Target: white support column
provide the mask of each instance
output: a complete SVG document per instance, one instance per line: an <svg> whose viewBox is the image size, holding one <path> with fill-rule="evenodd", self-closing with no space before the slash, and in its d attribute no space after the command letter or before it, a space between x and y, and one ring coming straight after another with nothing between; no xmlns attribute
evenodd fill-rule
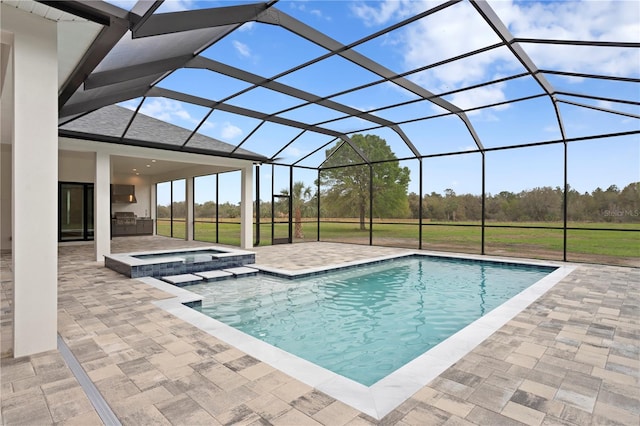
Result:
<svg viewBox="0 0 640 426"><path fill-rule="evenodd" d="M253 163L241 169L241 248L246 249L253 247Z"/></svg>
<svg viewBox="0 0 640 426"><path fill-rule="evenodd" d="M186 180L186 219L186 240L191 242L194 238L194 177L187 177Z"/></svg>
<svg viewBox="0 0 640 426"><path fill-rule="evenodd" d="M151 190L150 199L150 207L149 216L153 221L154 224L153 229L153 235L157 235L156 226L156 212L157 204L156 197L157 193L156 188L156 183L154 182L150 182L150 192Z"/></svg>
<svg viewBox="0 0 640 426"><path fill-rule="evenodd" d="M13 65L14 103L12 166L12 254L14 281L13 301L14 357L25 356L57 348L57 281L58 141L57 131L58 107L58 84L57 29L56 23L2 4L2 30L13 33L12 61Z"/></svg>
<svg viewBox="0 0 640 426"><path fill-rule="evenodd" d="M94 245L96 261L100 262L104 260L104 256L110 254L111 238L111 216L110 212L111 208L110 191L111 172L110 155L103 152L96 152L95 161L94 207Z"/></svg>

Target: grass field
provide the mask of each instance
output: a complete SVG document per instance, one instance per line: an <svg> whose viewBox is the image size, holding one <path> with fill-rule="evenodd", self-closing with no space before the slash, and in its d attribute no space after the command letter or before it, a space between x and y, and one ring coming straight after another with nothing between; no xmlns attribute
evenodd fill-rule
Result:
<svg viewBox="0 0 640 426"><path fill-rule="evenodd" d="M567 233L567 260L640 266L640 232L624 232L630 230L640 231L639 224L601 223L569 223ZM488 223L485 229L485 253L510 256L562 260L563 244L563 230L547 228L562 227L562 223ZM477 222L436 223L431 222L423 224L422 237L422 249L477 253L481 252L481 228ZM393 224L373 221L373 245L419 248L419 225L414 221ZM369 244L369 230L361 231L355 221L342 220L338 222L322 221L320 227L320 240L364 244ZM217 243L231 245L240 245L240 223L236 222L219 222ZM195 222L195 240L216 242L216 223ZM317 241L317 221L308 219L303 225L304 237L295 241ZM260 245L271 245L271 223L261 223ZM170 220L159 219L157 234L170 236ZM185 222L174 222L174 238L185 238ZM287 235L287 224L275 224L276 237ZM505 226L519 226L524 228L509 228ZM609 228L617 230L600 230L604 228Z"/></svg>

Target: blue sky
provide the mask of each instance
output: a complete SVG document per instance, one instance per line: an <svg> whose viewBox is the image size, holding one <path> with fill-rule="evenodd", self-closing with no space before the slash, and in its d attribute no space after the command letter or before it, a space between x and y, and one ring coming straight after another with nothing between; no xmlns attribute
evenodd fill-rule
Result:
<svg viewBox="0 0 640 426"><path fill-rule="evenodd" d="M280 72L325 54L326 50L277 26L249 23L206 50L204 56L321 96L328 96L359 85L381 80L377 75L335 56L279 78ZM515 37L599 41L640 42L640 3L633 1L499 1L488 2ZM356 50L395 72L405 72L497 43L499 39L468 2L463 2L358 46ZM408 76L410 80L463 109L542 93L539 85L529 76L453 94L447 92L524 72L524 68L506 47L502 47ZM383 1L279 1L275 7L346 45L443 2L393 0ZM569 184L582 192L615 184L621 187L640 178L640 135L569 144ZM485 148L561 139L552 103L547 96L535 99L467 113ZM487 192L496 193L505 190L516 192L541 186L563 185L563 145L540 147L487 153ZM640 78L640 49L562 46L521 42L521 46L540 69L635 78ZM360 91L330 98L338 102L395 122L443 112L428 101L377 111L382 106L418 99L417 95L390 83L380 83ZM472 150L475 144L461 119L449 116L399 126L423 155ZM425 160L424 192L442 192L448 187L459 193L480 193L480 155L476 153L457 157L441 157ZM640 119L560 103L560 111L568 138L640 129ZM247 87L247 83L207 71L182 69L165 78L159 86L219 101ZM547 75L547 80L559 91L640 101L639 83ZM156 98L146 100L141 112L193 130L209 110L168 99ZM257 127L259 121L215 110L199 132L236 145ZM229 104L273 114L304 103L299 99L265 89L255 89L229 100ZM264 124L242 147L270 157L299 134L299 130L275 124ZM328 136L307 132L279 156L282 162L291 163L332 139ZM318 123L340 118L344 114L324 107L304 106L279 114L283 118ZM638 106L562 95L564 100L640 115ZM168 0L159 11L234 5L241 2ZM396 133L386 128L368 131L386 139L398 157L410 156L410 152ZM333 130L347 133L376 124L353 118L321 124ZM404 164L412 169L411 191L418 192L418 177L415 160ZM324 159L323 150L300 164L316 167ZM287 173L277 174L275 192L288 185ZM311 185L316 174L299 171L295 175ZM265 172L263 191L270 191L271 178ZM224 196L236 203L235 190ZM123 104L134 109L138 99ZM112 2L128 8L133 2Z"/></svg>

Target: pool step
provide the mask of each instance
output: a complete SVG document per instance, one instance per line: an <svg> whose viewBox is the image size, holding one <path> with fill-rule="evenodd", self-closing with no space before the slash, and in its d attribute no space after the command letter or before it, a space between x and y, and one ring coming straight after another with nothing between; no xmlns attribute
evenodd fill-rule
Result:
<svg viewBox="0 0 640 426"><path fill-rule="evenodd" d="M162 280L169 283L180 287L207 282L211 282L223 280L230 278L234 278L242 276L251 276L256 275L259 271L258 269L247 267L237 267L220 270L215 270L199 272L192 274L181 274L161 277Z"/></svg>
<svg viewBox="0 0 640 426"><path fill-rule="evenodd" d="M200 283L204 280L202 276L198 276L194 274L180 274L178 275L174 275L161 277L162 280L169 283L180 287Z"/></svg>
<svg viewBox="0 0 640 426"><path fill-rule="evenodd" d="M257 269L244 266L240 266L242 267L239 267L223 269L223 271L231 273L234 277L245 276L249 276L256 275L260 271Z"/></svg>
<svg viewBox="0 0 640 426"><path fill-rule="evenodd" d="M233 276L233 273L225 270L212 270L210 271L206 271L194 273L196 275L202 278L208 282L217 281L223 280Z"/></svg>

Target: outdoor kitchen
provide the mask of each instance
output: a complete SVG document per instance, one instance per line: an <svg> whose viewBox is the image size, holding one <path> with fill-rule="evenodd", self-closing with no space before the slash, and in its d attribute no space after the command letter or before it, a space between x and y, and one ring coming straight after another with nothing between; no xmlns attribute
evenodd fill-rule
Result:
<svg viewBox="0 0 640 426"><path fill-rule="evenodd" d="M145 216L138 216L136 212L126 207L137 203L137 199L135 193L135 185L112 184L111 189L112 214L111 225L111 230L112 236L128 236L149 235L153 235L153 219L147 216L146 217L147 209L145 209Z"/></svg>
<svg viewBox="0 0 640 426"><path fill-rule="evenodd" d="M134 212L114 212L112 220L112 236L122 236L145 235L153 235L153 219L149 218L140 218L136 216Z"/></svg>

